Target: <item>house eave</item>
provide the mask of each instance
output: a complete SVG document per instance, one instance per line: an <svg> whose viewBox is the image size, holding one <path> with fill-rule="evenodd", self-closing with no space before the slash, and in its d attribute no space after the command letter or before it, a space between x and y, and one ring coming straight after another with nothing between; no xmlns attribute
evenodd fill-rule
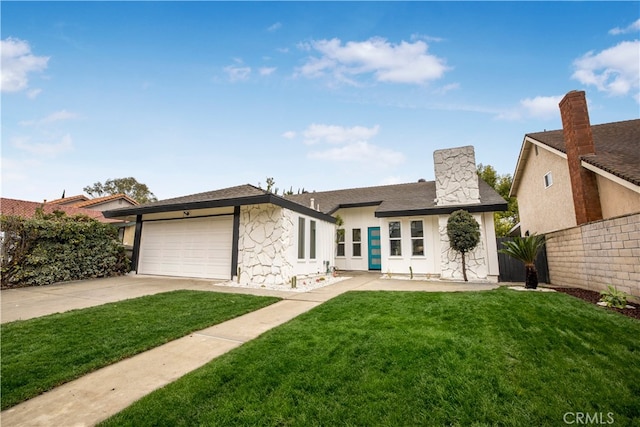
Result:
<svg viewBox="0 0 640 427"><path fill-rule="evenodd" d="M581 166L603 177L612 181L633 191L640 194L640 186L633 183L610 172L592 164L591 164L584 160L581 160Z"/></svg>
<svg viewBox="0 0 640 427"><path fill-rule="evenodd" d="M565 153L550 146L527 135L525 135L518 158L515 170L513 176L513 180L509 195L509 197L517 197L517 192L526 162L531 152L531 147L534 145L546 150L563 158L567 159L566 153Z"/></svg>
<svg viewBox="0 0 640 427"><path fill-rule="evenodd" d="M248 205L265 204L272 204L306 215L335 224L335 218L326 214L298 204L272 194L261 195L227 199L210 200L152 206L140 206L133 208L124 208L113 210L104 211L103 214L106 218L121 218L147 214L191 210L225 207L232 207Z"/></svg>
<svg viewBox="0 0 640 427"><path fill-rule="evenodd" d="M399 217L408 216L428 216L449 214L457 210L462 209L472 213L506 211L508 207L507 203L485 204L461 205L436 206L438 207L410 210L401 210L391 211L375 212L375 216L379 218Z"/></svg>

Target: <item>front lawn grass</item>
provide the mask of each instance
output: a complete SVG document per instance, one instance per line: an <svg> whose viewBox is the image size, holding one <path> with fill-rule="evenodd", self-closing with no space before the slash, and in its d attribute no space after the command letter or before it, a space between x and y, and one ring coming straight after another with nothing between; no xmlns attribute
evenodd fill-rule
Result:
<svg viewBox="0 0 640 427"><path fill-rule="evenodd" d="M186 335L191 332L211 326L276 302L279 298L182 290L148 296L22 321L11 322L1 326L2 349L1 372L2 410L57 386L100 368Z"/></svg>
<svg viewBox="0 0 640 427"><path fill-rule="evenodd" d="M640 425L640 322L595 307L564 294L516 292L502 289L490 292L448 293L350 292L336 298L242 346L148 396L103 423L107 426L193 425L320 426L396 426L481 425L528 426L565 425L565 421L576 423L577 412L608 422L613 418L615 425Z"/></svg>

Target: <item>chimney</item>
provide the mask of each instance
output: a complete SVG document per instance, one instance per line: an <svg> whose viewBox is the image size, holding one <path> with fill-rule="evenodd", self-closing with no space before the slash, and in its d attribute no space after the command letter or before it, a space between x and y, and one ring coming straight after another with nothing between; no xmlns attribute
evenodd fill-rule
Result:
<svg viewBox="0 0 640 427"><path fill-rule="evenodd" d="M455 148L443 149L434 151L434 161L436 192L436 197L435 202L437 206L476 204L480 202L478 176L476 171L475 154L473 146L464 146Z"/></svg>
<svg viewBox="0 0 640 427"><path fill-rule="evenodd" d="M310 200L310 207L311 209L315 209L315 200L316 199L312 198Z"/></svg>
<svg viewBox="0 0 640 427"><path fill-rule="evenodd" d="M602 213L596 175L591 171L581 166L581 158L586 155L595 154L595 149L584 90L568 92L559 104L563 128L563 132L569 169L577 225L602 219Z"/></svg>

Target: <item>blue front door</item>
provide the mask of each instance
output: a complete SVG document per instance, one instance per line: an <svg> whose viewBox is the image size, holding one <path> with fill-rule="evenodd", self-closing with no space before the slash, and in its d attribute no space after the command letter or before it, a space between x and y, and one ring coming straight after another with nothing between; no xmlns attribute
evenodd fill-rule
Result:
<svg viewBox="0 0 640 427"><path fill-rule="evenodd" d="M380 231L380 227L368 227L368 266L369 270L381 270L381 248Z"/></svg>

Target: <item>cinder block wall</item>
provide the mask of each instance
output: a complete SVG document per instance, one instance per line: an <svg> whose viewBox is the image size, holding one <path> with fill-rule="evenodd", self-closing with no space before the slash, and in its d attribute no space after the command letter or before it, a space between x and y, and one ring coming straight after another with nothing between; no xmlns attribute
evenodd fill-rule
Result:
<svg viewBox="0 0 640 427"><path fill-rule="evenodd" d="M640 213L588 223L576 227L546 234L546 241L550 280L553 285L585 288L598 291L606 289L608 285L615 285L618 289L636 298L640 298Z"/></svg>

